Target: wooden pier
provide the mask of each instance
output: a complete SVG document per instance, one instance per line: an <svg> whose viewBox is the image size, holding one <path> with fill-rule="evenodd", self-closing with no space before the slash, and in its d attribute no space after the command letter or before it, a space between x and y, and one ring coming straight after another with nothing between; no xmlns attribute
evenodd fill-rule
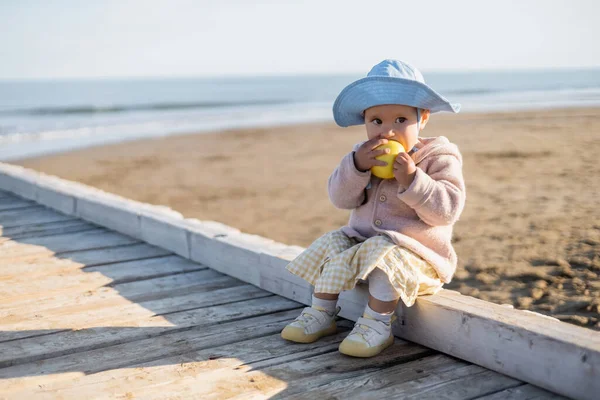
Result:
<svg viewBox="0 0 600 400"><path fill-rule="evenodd" d="M0 254L0 399L86 399L99 398L182 399L275 398L322 399L345 398L544 399L564 398L559 393L576 398L598 398L600 344L597 333L550 319L500 307L516 319L502 322L511 325L515 338L505 337L507 356L518 358L510 342L523 339L540 351L547 351L547 339L521 325L541 322L553 336L560 327L568 337L549 344L556 347L555 365L539 364L535 359L524 365L522 379L505 366L490 369L455 355L494 352L494 339L490 339L490 349L482 348L477 325L486 319L468 308L481 305L452 292L421 299L413 312L439 314L446 319L449 343L439 343L439 334L422 317L419 323L410 312L401 315L398 333L413 342L397 338L394 346L372 359L357 359L341 355L336 349L354 323L342 318L338 321L339 333L312 344L294 344L281 339L278 332L301 312L307 296L297 281L281 279L278 265L297 250L249 235L239 242L228 241L226 233L236 231L218 224L178 219L175 212L149 207L136 213L137 228L128 223L127 211L136 208L131 204L118 204L119 219L102 225L111 218L99 214L109 201L122 201L89 189L44 177L17 180L12 169L0 182ZM561 356L570 349L578 353L579 369L569 373L584 374L578 391L536 382L551 392L530 383L537 376L552 376L550 369L570 365L570 360ZM355 319L365 297L359 293L347 295L341 302L348 318ZM455 332L452 307L464 308L462 325L470 330L471 338L452 338ZM419 327L430 329L434 348L421 344L404 330L411 328L417 336ZM61 195L72 195L76 199L71 210ZM84 204L83 196L94 197L95 206ZM527 373L527 368L547 369L543 374ZM480 314L497 312L495 304ZM28 184L37 187L28 197ZM498 324L498 335L503 335L504 325ZM264 270L256 275L257 261ZM464 349L465 343L472 343L472 350Z"/></svg>

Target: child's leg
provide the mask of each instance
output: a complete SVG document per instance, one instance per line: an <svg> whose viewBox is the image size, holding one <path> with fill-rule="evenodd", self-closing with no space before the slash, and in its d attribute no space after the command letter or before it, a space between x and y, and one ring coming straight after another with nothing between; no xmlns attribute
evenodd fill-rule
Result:
<svg viewBox="0 0 600 400"><path fill-rule="evenodd" d="M337 230L323 236L316 241L298 257L287 266L288 270L315 286L315 292L312 297L312 306L304 309L299 317L285 327L281 334L283 338L291 341L305 343L313 342L324 336L333 334L337 332L335 320L340 309L337 305L339 294L349 277L343 274L327 273L331 271L338 271L340 264L346 264L353 255L356 249L346 254L346 250L351 249L358 242L346 235L341 230Z"/></svg>
<svg viewBox="0 0 600 400"><path fill-rule="evenodd" d="M337 301L339 294L320 293L316 293L316 292L312 295L315 297L325 300L335 300Z"/></svg>
<svg viewBox="0 0 600 400"><path fill-rule="evenodd" d="M377 316L375 319L384 321L385 322L389 322L396 309L399 299L394 300L390 301L381 301L370 295L368 305L366 309L365 307L365 312L372 311L376 314L371 314L373 317ZM379 317L376 315L377 313L387 317Z"/></svg>
<svg viewBox="0 0 600 400"><path fill-rule="evenodd" d="M377 267L369 276L369 300L362 317L358 319L353 330L340 345L339 351L347 355L359 357L371 357L378 354L386 348L393 344L394 339L391 328L394 317L394 312L399 300L399 295L390 283L387 275Z"/></svg>
<svg viewBox="0 0 600 400"><path fill-rule="evenodd" d="M334 314L336 311L339 294L314 293L312 297L312 307L319 310L329 312L327 313Z"/></svg>
<svg viewBox="0 0 600 400"><path fill-rule="evenodd" d="M378 313L386 314L394 312L398 303L400 296L390 282L387 274L377 267L368 275L369 287L369 294L370 294L368 306L374 311Z"/></svg>

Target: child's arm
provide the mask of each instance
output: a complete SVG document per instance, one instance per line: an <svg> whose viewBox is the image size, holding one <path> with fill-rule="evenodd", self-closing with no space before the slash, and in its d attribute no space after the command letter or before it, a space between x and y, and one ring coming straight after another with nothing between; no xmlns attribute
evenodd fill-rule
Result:
<svg viewBox="0 0 600 400"><path fill-rule="evenodd" d="M405 190L401 187L398 193L398 197L415 210L420 219L431 226L450 225L457 221L464 207L465 201L465 186L462 171L462 164L460 159L453 155L442 155L437 157L427 169L427 173L417 166L413 183Z"/></svg>
<svg viewBox="0 0 600 400"><path fill-rule="evenodd" d="M328 191L331 202L336 208L345 209L353 209L359 207L363 202L365 198L365 189L369 182L371 177L370 169L364 172L357 170L354 161L354 152L359 148L362 143L355 145L353 151L347 154L333 172L329 178L328 185Z"/></svg>

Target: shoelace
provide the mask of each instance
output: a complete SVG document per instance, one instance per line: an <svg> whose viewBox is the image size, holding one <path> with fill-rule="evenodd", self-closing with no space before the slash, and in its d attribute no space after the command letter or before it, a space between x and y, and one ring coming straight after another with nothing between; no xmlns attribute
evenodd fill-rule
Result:
<svg viewBox="0 0 600 400"><path fill-rule="evenodd" d="M299 322L301 326L305 326L313 321L318 321L317 317L311 313L303 312L294 320L298 322ZM316 310L314 312L324 313L329 315L326 311Z"/></svg>
<svg viewBox="0 0 600 400"><path fill-rule="evenodd" d="M312 321L310 320L315 320L315 317L312 315L307 313L303 313L295 319L295 321L299 322L301 326L304 326L310 323Z"/></svg>
<svg viewBox="0 0 600 400"><path fill-rule="evenodd" d="M365 341L367 340L367 336L370 329L369 327L361 324L354 328L352 333L360 335Z"/></svg>
<svg viewBox="0 0 600 400"><path fill-rule="evenodd" d="M369 335L370 337L369 333L374 331L378 333L382 333L373 327L367 325L361 324L357 324L354 328L351 334L357 334L361 336L366 342ZM378 322L386 325L388 325L380 321L376 321Z"/></svg>

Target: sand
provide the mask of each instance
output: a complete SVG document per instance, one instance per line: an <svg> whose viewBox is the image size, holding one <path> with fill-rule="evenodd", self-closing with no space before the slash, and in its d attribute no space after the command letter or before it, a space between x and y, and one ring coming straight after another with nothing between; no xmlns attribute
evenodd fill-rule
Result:
<svg viewBox="0 0 600 400"><path fill-rule="evenodd" d="M434 115L421 136L445 136L458 145L463 154L467 196L466 208L456 225L453 242L459 258L458 270L448 288L485 300L551 315L568 322L600 330L600 130L600 108L480 114ZM167 205L188 217L217 221L288 244L307 246L317 237L346 223L349 212L333 208L325 191L328 176L354 143L364 139L364 127L341 128L325 123L183 135L124 143L19 161L15 163L144 202Z"/></svg>

